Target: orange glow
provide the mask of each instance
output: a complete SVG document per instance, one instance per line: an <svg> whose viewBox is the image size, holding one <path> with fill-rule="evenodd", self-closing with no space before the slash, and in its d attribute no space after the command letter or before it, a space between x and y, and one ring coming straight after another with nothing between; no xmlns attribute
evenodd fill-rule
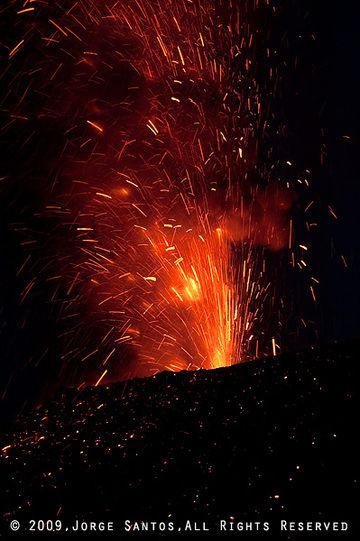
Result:
<svg viewBox="0 0 360 541"><path fill-rule="evenodd" d="M106 381L116 358L131 358L132 366L125 373L149 375L164 369L175 370L226 366L280 348L264 329L267 316L272 314L274 291L267 269L268 255L294 245L294 233L289 214L294 199L288 183L272 175L271 152L267 166L257 166L259 141L267 126L267 108L253 70L253 45L255 33L242 2L207 0L133 0L117 3L84 1L56 20L50 20L51 35L63 50L78 54L69 78L64 107L71 117L68 133L75 134L64 151L72 154L65 171L66 193L59 193L60 205L48 211L61 213L62 205L71 216L76 247L70 263L65 259L70 278L68 292L86 299L86 312L82 325L91 329L106 322L106 353L97 355L96 384ZM10 54L14 54L24 45L20 42ZM80 358L87 358L86 352L81 351ZM109 368L103 369L104 358Z"/></svg>

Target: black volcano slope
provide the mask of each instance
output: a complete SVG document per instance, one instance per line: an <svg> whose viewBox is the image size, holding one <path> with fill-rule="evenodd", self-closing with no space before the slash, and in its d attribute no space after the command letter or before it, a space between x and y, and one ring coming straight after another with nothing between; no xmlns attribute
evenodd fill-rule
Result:
<svg viewBox="0 0 360 541"><path fill-rule="evenodd" d="M331 345L323 350L265 359L218 370L174 373L164 372L154 377L77 391L68 389L40 409L27 412L16 421L13 433L2 435L0 470L4 500L1 505L6 528L11 519L58 518L73 523L75 519L130 520L182 520L187 518L211 523L232 517L237 521L322 520L349 521L349 532L340 536L352 536L357 523L359 449L356 445L358 428L357 403L360 342ZM298 539L299 534L291 534L290 539Z"/></svg>

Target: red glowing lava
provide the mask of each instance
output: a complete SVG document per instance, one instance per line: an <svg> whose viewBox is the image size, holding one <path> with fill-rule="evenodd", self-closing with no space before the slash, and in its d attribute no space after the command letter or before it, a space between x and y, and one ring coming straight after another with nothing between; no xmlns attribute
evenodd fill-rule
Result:
<svg viewBox="0 0 360 541"><path fill-rule="evenodd" d="M64 333L66 362L81 365L91 364L97 384L107 379L109 366L118 365L116 376L151 374L162 369L211 368L230 365L269 350L276 352L275 339L264 332L264 321L276 295L267 266L267 255L289 246L289 212L295 197L286 178L279 180L271 177L271 162L260 170L257 163L261 138L267 127L268 92L263 92L256 79L254 43L256 37L248 16L259 4L226 0L130 0L125 3L84 1L41 21L40 85L44 103L40 117L55 118L62 125L64 143L45 213L58 219L69 232L69 247L62 248L66 255L55 257L53 265L61 266L48 279L67 283L61 316L77 322ZM97 346L85 344L92 332L102 328ZM129 368L123 357L134 360ZM79 306L86 306L79 317Z"/></svg>

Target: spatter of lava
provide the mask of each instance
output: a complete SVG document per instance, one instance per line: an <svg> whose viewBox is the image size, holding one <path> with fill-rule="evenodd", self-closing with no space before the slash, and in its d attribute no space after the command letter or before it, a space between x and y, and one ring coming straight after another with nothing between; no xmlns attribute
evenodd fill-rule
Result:
<svg viewBox="0 0 360 541"><path fill-rule="evenodd" d="M263 333L277 291L267 270L267 254L277 252L291 244L290 210L295 197L285 179L276 182L271 176L271 163L257 167L259 148L268 129L267 94L259 87L253 62L256 37L248 15L256 10L258 2L223 0L130 0L125 2L97 2L85 0L47 18L45 7L40 23L41 42L37 69L41 71L42 115L55 118L63 125L64 144L45 212L67 225L69 236L67 257L53 258L61 269L52 278L66 283L65 316L81 303L87 308L73 328L69 320L66 360L96 365L96 382L105 381L109 364L118 359L120 375L122 355L135 359L128 370L132 374L150 374L162 369L207 368L222 367L276 348L275 339ZM87 349L81 338L96 328L106 329L97 347ZM14 53L26 46L25 40Z"/></svg>

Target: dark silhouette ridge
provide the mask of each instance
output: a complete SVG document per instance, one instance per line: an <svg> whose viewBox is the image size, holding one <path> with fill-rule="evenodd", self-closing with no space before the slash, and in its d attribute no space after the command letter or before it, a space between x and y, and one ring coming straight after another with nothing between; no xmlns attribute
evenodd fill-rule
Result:
<svg viewBox="0 0 360 541"><path fill-rule="evenodd" d="M220 535L216 528L220 519L240 521L271 521L271 532L263 533L264 539L299 539L300 533L277 533L280 519L307 521L348 521L349 529L341 538L355 538L358 485L358 450L356 442L356 412L360 343L355 341L304 353L290 354L216 370L178 373L164 372L152 378L137 379L104 387L88 388L79 393L74 389L62 390L56 398L35 411L29 411L18 418L12 432L2 437L1 475L3 482L5 525L14 517L23 522L28 518L60 518L64 523L82 519L114 520L121 526L124 520L205 521L212 525L210 535ZM261 533L229 532L244 539L259 538ZM175 534L157 532L156 537L168 539Z"/></svg>

